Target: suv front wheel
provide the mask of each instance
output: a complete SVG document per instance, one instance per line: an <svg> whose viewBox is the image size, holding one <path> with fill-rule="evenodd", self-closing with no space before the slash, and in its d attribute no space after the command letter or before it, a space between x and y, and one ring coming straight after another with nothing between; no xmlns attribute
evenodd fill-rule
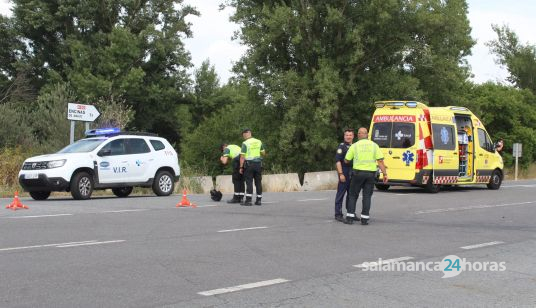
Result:
<svg viewBox="0 0 536 308"><path fill-rule="evenodd" d="M174 182L173 175L168 171L159 171L156 175L153 184L153 191L156 195L161 196L167 196L171 195L174 189Z"/></svg>
<svg viewBox="0 0 536 308"><path fill-rule="evenodd" d="M73 177L70 184L70 190L72 195L74 199L79 200L85 200L90 198L93 191L94 186L92 177L89 173L85 172L77 172Z"/></svg>

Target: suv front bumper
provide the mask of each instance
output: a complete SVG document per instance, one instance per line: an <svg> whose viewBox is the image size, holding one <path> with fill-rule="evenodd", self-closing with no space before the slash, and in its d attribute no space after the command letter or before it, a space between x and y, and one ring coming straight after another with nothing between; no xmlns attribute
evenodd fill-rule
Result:
<svg viewBox="0 0 536 308"><path fill-rule="evenodd" d="M40 173L36 179L26 179L24 174L19 175L19 183L25 191L31 192L32 191L66 191L69 187L69 182L61 177L49 177L45 174Z"/></svg>

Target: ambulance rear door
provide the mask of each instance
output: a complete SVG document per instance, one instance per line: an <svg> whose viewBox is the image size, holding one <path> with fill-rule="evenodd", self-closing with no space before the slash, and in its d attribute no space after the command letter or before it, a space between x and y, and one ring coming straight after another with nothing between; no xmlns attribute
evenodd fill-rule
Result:
<svg viewBox="0 0 536 308"><path fill-rule="evenodd" d="M433 168L434 184L442 185L443 184L454 184L458 182L459 168L459 160L457 134L455 122L454 114L444 108L437 107L433 108L429 108L430 112L430 116L432 133L432 140L434 149L433 162Z"/></svg>
<svg viewBox="0 0 536 308"><path fill-rule="evenodd" d="M415 169L417 145L416 142L416 114L402 113L408 109L403 109L393 114L392 113L383 115L379 114L375 115L373 119L373 125L371 133L371 140L377 143L380 147L384 155L385 164L388 169L389 179L395 181L397 180L408 181L415 179Z"/></svg>

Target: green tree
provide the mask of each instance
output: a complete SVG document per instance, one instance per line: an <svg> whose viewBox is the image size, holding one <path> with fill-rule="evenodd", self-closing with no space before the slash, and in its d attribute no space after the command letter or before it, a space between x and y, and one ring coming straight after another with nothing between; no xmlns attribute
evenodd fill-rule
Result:
<svg viewBox="0 0 536 308"><path fill-rule="evenodd" d="M507 79L518 87L524 89L528 89L536 94L536 46L528 44L525 45L520 43L517 34L509 29L507 26L492 25L492 28L497 35L497 39L489 42L487 44L490 48L498 57L497 62L506 67L510 75Z"/></svg>
<svg viewBox="0 0 536 308"><path fill-rule="evenodd" d="M175 141L179 138L177 122L174 117L177 104L184 103L190 80L186 71L191 66L189 54L184 48L181 38L191 36L189 25L185 20L186 16L197 13L192 7L182 4L182 0L164 0L142 1L119 0L109 1L92 0L84 1L34 0L13 0L13 10L18 34L30 47L28 62L33 69L31 75L35 89L39 89L45 84L55 84L61 82L69 82L79 100L84 103L91 103L102 97L122 97L128 105L133 107L136 115L132 125L138 129L157 132Z"/></svg>
<svg viewBox="0 0 536 308"><path fill-rule="evenodd" d="M226 4L237 9L231 19L240 25L241 29L237 36L248 48L246 54L234 68L238 76L247 80L262 97L266 107L274 110L273 126L278 132L276 148L280 149L279 164L300 172L333 168L333 151L345 126L368 126L374 100L393 99L428 99L435 105L448 104L458 99L458 94L466 85L468 71L463 60L474 43L470 36L466 2L461 0L400 1L396 0L348 1L293 0L279 1L229 0Z"/></svg>
<svg viewBox="0 0 536 308"><path fill-rule="evenodd" d="M503 138L505 142L505 146L503 151L506 165L511 166L513 161L512 156L512 147L513 143L523 143L523 155L520 161L524 167L536 160L536 96L529 89L517 89L511 86L490 83L486 83L481 85L474 85L464 105L470 108L482 121L494 142L499 138Z"/></svg>

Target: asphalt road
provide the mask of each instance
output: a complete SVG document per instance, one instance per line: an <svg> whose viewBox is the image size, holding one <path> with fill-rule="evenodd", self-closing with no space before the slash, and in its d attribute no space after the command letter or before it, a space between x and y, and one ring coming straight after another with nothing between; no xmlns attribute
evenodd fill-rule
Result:
<svg viewBox="0 0 536 308"><path fill-rule="evenodd" d="M286 193L264 193L264 206L246 207L211 201L206 195L190 195L198 208L175 208L181 196L161 197L97 198L87 201L53 198L46 201L21 200L31 209L14 211L3 209L11 200L0 198L0 307L342 307L373 306L536 306L536 181L504 182L501 190L491 191L483 187L449 189L431 195L419 189L406 188L374 193L370 225L346 225L333 220L334 191ZM447 255L455 255L469 262L505 262L505 271L464 271L452 278L443 278L442 271L372 271L362 263L397 259L406 264L413 262L441 262Z"/></svg>

